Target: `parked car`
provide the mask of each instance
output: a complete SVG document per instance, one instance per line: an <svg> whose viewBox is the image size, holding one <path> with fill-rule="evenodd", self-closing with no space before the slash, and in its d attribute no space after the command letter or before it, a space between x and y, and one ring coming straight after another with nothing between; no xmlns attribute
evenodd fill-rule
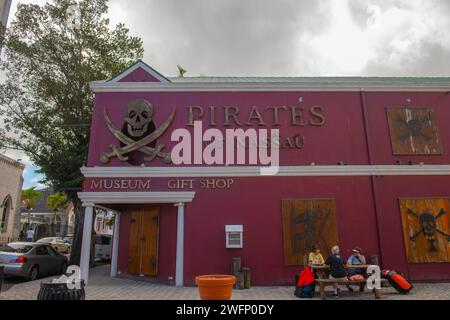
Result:
<svg viewBox="0 0 450 320"><path fill-rule="evenodd" d="M72 246L73 246L74 235L70 234L66 235L63 239L64 241L68 243Z"/></svg>
<svg viewBox="0 0 450 320"><path fill-rule="evenodd" d="M29 280L35 280L40 277L54 275L65 274L68 265L68 261L67 257L59 253L50 246L45 244L33 243L20 243L12 243L0 247L0 266L4 266L4 274L7 276L13 276L25 278Z"/></svg>
<svg viewBox="0 0 450 320"><path fill-rule="evenodd" d="M109 260L111 259L112 247L112 236L108 235L96 235L95 238L95 258L101 260Z"/></svg>
<svg viewBox="0 0 450 320"><path fill-rule="evenodd" d="M69 254L71 250L71 244L59 237L51 237L47 238L43 238L36 242L42 244L47 244L54 248L56 251Z"/></svg>

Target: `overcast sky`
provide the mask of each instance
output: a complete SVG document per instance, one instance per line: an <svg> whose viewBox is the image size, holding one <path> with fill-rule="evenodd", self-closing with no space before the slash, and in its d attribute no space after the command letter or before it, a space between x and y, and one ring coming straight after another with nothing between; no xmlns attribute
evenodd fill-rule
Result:
<svg viewBox="0 0 450 320"><path fill-rule="evenodd" d="M141 37L144 42L146 62L165 75L172 76L177 72L176 65L181 64L191 76L201 75L224 76L232 75L243 76L348 76L352 75L371 76L450 76L449 56L450 52L450 0L218 0L136 0L130 1L110 0L110 15L112 23L123 22L130 28L132 34ZM45 0L23 1L13 0L14 3L22 2L45 3Z"/></svg>
<svg viewBox="0 0 450 320"><path fill-rule="evenodd" d="M173 76L177 73L176 65L180 64L188 71L187 76L207 75L212 76L426 76L450 76L450 0L234 0L136 0L130 1L110 0L110 15L112 23L123 22L130 28L132 34L143 38L145 51L145 61L164 75ZM46 0L20 1L44 4ZM18 1L13 0L12 19Z"/></svg>

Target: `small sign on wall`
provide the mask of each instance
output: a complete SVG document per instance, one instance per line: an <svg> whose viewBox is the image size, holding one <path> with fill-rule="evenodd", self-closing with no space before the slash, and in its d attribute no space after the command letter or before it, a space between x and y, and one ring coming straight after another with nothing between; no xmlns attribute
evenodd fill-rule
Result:
<svg viewBox="0 0 450 320"><path fill-rule="evenodd" d="M227 225L225 226L226 238L226 248L233 249L239 249L243 248L243 225Z"/></svg>

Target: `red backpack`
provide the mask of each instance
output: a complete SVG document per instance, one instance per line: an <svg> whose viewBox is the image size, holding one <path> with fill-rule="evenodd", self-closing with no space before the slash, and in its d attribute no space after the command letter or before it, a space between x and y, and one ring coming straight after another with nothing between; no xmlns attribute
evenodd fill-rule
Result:
<svg viewBox="0 0 450 320"><path fill-rule="evenodd" d="M314 275L309 267L305 267L300 273L299 279L297 285L297 287L302 287L310 285L314 283L315 279Z"/></svg>

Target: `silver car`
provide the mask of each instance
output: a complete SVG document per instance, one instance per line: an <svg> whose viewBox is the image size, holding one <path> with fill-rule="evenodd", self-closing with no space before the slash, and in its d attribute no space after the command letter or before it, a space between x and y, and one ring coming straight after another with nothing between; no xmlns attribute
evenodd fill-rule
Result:
<svg viewBox="0 0 450 320"><path fill-rule="evenodd" d="M67 257L57 252L51 247L48 245L36 243L11 243L0 247L0 266L4 266L4 272L5 276L15 276L25 278L31 280L35 280L40 277L54 275L64 274L68 265L68 261Z"/></svg>
<svg viewBox="0 0 450 320"><path fill-rule="evenodd" d="M70 244L59 237L50 237L48 238L44 238L37 241L36 242L36 243L49 245L57 251L63 253L70 254L71 248Z"/></svg>

